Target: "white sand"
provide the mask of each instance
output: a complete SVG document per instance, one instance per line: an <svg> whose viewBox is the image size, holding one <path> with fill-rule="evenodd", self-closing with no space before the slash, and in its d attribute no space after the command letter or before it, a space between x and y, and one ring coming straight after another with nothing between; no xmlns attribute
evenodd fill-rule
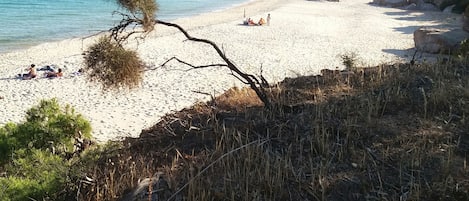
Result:
<svg viewBox="0 0 469 201"><path fill-rule="evenodd" d="M369 0L342 0L338 2L293 0L256 0L231 9L178 20L176 22L188 29L189 33L196 37L211 39L223 48L229 58L242 69L250 73L258 74L261 66L267 79L271 82L281 81L284 77L295 77L301 75L317 74L323 68L343 68L339 55L349 52L355 52L364 65L374 65L408 59L413 53L413 31L420 26L434 26L442 21L458 21L460 16L438 13L409 12L397 9L378 7L368 4ZM43 44L25 50L0 55L0 98L0 125L9 121L18 122L23 121L26 110L43 99L56 97L63 104L69 104L91 121L96 139L101 142L128 136L138 137L140 131L156 123L164 114L190 106L196 101L207 100L209 97L192 92L199 91L214 94L218 94L233 86L243 85L231 76L227 70L218 68L184 71L187 67L175 62L164 68L146 72L142 87L129 92L117 94L101 92L99 85L87 82L85 76L71 77L70 74L83 66L81 53L94 39L72 39L63 41ZM137 50L149 66L157 67L168 59L174 56L196 65L221 63L211 47L187 41L174 29L158 26L156 32L137 46L133 43L129 45ZM32 63L41 66L54 64L65 69L65 78L53 79L40 78L29 81L14 79L15 75L21 72ZM246 14L256 20L270 13L272 17L271 26L253 27L241 26L244 9Z"/></svg>

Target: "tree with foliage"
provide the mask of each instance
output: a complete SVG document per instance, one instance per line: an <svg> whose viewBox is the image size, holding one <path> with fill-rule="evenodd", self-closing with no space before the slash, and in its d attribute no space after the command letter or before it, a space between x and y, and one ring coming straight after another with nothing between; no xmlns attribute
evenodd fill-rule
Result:
<svg viewBox="0 0 469 201"><path fill-rule="evenodd" d="M165 62L163 65L172 60L178 61L195 69L199 68L216 67L227 67L237 79L250 86L267 108L271 108L271 102L265 88L269 84L262 76L258 77L242 72L223 52L215 43L209 40L192 37L185 29L176 24L159 20L154 17L158 7L154 0L117 0L118 4L129 12L130 14L120 13L123 17L118 25L110 29L109 35L100 38L98 42L89 48L85 57L85 69L88 73L89 80L99 82L107 89L133 88L139 85L143 78L144 64L135 51L127 50L123 45L133 34L140 34L144 37L153 30L156 24L172 27L178 29L190 41L208 44L215 49L218 55L225 63L219 64L214 64L199 66L195 66L174 57ZM140 25L142 29L134 29L128 30L127 27Z"/></svg>
<svg viewBox="0 0 469 201"><path fill-rule="evenodd" d="M28 148L45 149L43 148L53 149L56 153L72 152L75 137L91 138L91 124L79 114L76 114L73 108L68 105L62 109L55 98L50 100L44 100L40 101L39 105L31 108L26 113L26 121L17 125L10 123L0 130L0 144L5 145L0 148L0 164L9 158L14 151L19 149Z"/></svg>
<svg viewBox="0 0 469 201"><path fill-rule="evenodd" d="M2 172L0 179L0 200L10 201L35 200L56 200L63 196L66 192L65 188L70 182L72 175L70 174L72 165L67 156L73 152L74 141L76 137L85 138L91 138L91 128L90 123L79 114L75 113L74 109L69 106L61 107L56 99L43 100L37 105L28 110L26 114L26 121L18 124L8 123L4 127L0 127L0 172Z"/></svg>

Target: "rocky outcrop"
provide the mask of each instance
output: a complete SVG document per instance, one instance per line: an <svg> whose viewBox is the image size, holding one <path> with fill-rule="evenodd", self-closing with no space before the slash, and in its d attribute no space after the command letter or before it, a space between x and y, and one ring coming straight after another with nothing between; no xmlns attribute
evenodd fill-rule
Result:
<svg viewBox="0 0 469 201"><path fill-rule="evenodd" d="M415 46L418 51L429 53L450 53L457 50L461 42L465 39L469 37L468 33L464 31L460 27L442 28L435 28L421 27L414 32L414 38Z"/></svg>

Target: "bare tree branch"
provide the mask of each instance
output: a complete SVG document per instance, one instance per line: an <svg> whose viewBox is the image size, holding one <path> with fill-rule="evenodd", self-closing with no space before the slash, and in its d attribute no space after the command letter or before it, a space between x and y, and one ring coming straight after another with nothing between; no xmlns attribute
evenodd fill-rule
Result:
<svg viewBox="0 0 469 201"><path fill-rule="evenodd" d="M160 67L163 67L168 63L173 60L179 61L178 62L188 66L192 68L185 71L187 71L195 69L198 69L212 67L227 67L227 65L225 64L216 64L204 65L196 66L187 62L184 61L174 56L166 61L162 64L161 63Z"/></svg>
<svg viewBox="0 0 469 201"><path fill-rule="evenodd" d="M119 23L119 24L109 30L111 34L111 36L118 44L122 44L122 42L127 41L127 39L131 36L135 34L143 34L146 32L143 30L137 30L136 28L138 25L143 23L144 22L135 16L115 11L114 13L116 13L122 16L122 20ZM124 33L126 31L127 27L131 26L132 25L135 27L131 29L132 31Z"/></svg>
<svg viewBox="0 0 469 201"><path fill-rule="evenodd" d="M265 107L270 108L271 106L270 100L267 95L265 89L256 77L252 75L244 73L240 70L229 60L221 49L213 42L209 40L192 37L185 29L180 26L176 24L159 20L156 20L155 23L167 26L176 28L182 33L183 33L186 38L191 41L203 43L211 45L216 51L226 64L226 67L233 71L237 78L242 82L249 85L253 89L264 104Z"/></svg>

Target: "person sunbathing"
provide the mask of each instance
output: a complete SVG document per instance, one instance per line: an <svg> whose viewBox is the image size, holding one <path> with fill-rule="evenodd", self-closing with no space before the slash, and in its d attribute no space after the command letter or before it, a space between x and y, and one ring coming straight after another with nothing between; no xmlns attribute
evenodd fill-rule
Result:
<svg viewBox="0 0 469 201"><path fill-rule="evenodd" d="M27 74L23 74L21 75L20 73L20 75L23 80L27 80L35 78L37 76L37 72L35 66L35 64L31 64L30 68L28 68L28 72Z"/></svg>
<svg viewBox="0 0 469 201"><path fill-rule="evenodd" d="M256 25L256 24L250 17L248 20L248 25Z"/></svg>
<svg viewBox="0 0 469 201"><path fill-rule="evenodd" d="M58 72L46 72L45 74L46 78L62 77L63 75L62 69L60 68L59 67Z"/></svg>
<svg viewBox="0 0 469 201"><path fill-rule="evenodd" d="M264 25L266 23L264 19L265 18L260 18L259 23L258 21L258 25Z"/></svg>

